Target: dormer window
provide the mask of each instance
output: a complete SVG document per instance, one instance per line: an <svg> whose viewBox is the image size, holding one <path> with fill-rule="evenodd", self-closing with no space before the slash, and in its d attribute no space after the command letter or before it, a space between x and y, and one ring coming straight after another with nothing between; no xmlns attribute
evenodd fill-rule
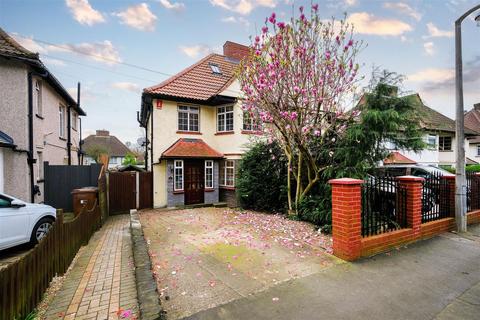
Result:
<svg viewBox="0 0 480 320"><path fill-rule="evenodd" d="M209 64L213 74L216 74L221 75L222 73L220 67L216 64Z"/></svg>

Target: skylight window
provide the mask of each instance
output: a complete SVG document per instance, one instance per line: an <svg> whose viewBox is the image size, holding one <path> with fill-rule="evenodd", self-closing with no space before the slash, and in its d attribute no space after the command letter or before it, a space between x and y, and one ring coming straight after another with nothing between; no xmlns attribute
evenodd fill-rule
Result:
<svg viewBox="0 0 480 320"><path fill-rule="evenodd" d="M210 64L210 67L213 73L216 74L222 74L220 67L216 64Z"/></svg>

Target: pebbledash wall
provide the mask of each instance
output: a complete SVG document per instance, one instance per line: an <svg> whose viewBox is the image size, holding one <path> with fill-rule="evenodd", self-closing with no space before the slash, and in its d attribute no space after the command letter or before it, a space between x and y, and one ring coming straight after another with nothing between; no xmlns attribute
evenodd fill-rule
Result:
<svg viewBox="0 0 480 320"><path fill-rule="evenodd" d="M420 240L432 237L441 233L454 230L456 225L454 217L449 217L433 221L422 223L422 190L423 178L411 176L398 177L401 187L406 189L406 204L407 228L367 237L361 237L361 226L362 186L363 180L345 178L331 180L332 192L332 224L333 252L335 256L348 261L353 261L361 257L370 256L400 246ZM443 196L447 197L450 203L450 213L454 207L455 185L454 176L442 177L447 180L448 189ZM480 209L467 213L467 224L480 223Z"/></svg>

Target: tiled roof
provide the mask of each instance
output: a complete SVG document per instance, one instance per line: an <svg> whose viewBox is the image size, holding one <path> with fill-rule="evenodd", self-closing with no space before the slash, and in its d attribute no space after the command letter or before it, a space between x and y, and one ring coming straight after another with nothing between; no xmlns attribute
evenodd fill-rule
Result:
<svg viewBox="0 0 480 320"><path fill-rule="evenodd" d="M416 164L416 162L410 159L398 152L393 152L389 154L386 159L383 160L384 165L393 164Z"/></svg>
<svg viewBox="0 0 480 320"><path fill-rule="evenodd" d="M470 128L471 130L480 131L480 111L475 108L466 113L464 117L464 122L466 127Z"/></svg>
<svg viewBox="0 0 480 320"><path fill-rule="evenodd" d="M88 149L94 146L98 146L102 147L108 151L110 156L115 156L124 157L127 153L131 153L130 149L124 144L116 137L111 135L90 135L84 139L84 143L82 149L88 152Z"/></svg>
<svg viewBox="0 0 480 320"><path fill-rule="evenodd" d="M28 50L23 47L11 37L3 30L0 27L0 55L4 55L9 56L25 58L39 60L38 54L32 52Z"/></svg>
<svg viewBox="0 0 480 320"><path fill-rule="evenodd" d="M223 158L223 154L219 153L203 141L204 140L199 139L179 138L175 143L162 153L161 158Z"/></svg>
<svg viewBox="0 0 480 320"><path fill-rule="evenodd" d="M238 61L232 59L218 54L210 54L193 65L185 69L176 75L157 85L144 89L145 93L157 94L174 97L185 98L204 101L218 94L228 87L233 82ZM217 65L220 68L221 74L217 74L212 71L211 64Z"/></svg>
<svg viewBox="0 0 480 320"><path fill-rule="evenodd" d="M421 119L421 123L422 127L426 129L438 131L455 132L455 122L454 120L427 106L423 102L418 94L413 94L404 97L409 100L418 112ZM465 128L465 134L471 135L475 135L478 133L468 128Z"/></svg>

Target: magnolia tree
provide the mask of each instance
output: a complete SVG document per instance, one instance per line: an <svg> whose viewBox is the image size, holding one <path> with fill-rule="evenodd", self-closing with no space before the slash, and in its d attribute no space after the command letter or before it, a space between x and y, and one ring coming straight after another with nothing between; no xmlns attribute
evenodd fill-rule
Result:
<svg viewBox="0 0 480 320"><path fill-rule="evenodd" d="M320 19L318 12L318 5L312 5L309 15L301 6L298 18L292 18L289 23L277 21L275 12L267 19L261 33L254 38L249 58L243 60L238 77L244 94L243 101L244 111L254 119L270 142L276 141L281 147L288 161L288 176L287 181L289 210L291 214L300 201L319 181L322 173L330 164L322 163L318 147L331 148L330 154L333 155L335 140L341 137L354 113L345 111L343 100L354 92L357 81L358 64L354 61L362 43L353 39L353 27L344 20L338 21L325 21Z"/></svg>

